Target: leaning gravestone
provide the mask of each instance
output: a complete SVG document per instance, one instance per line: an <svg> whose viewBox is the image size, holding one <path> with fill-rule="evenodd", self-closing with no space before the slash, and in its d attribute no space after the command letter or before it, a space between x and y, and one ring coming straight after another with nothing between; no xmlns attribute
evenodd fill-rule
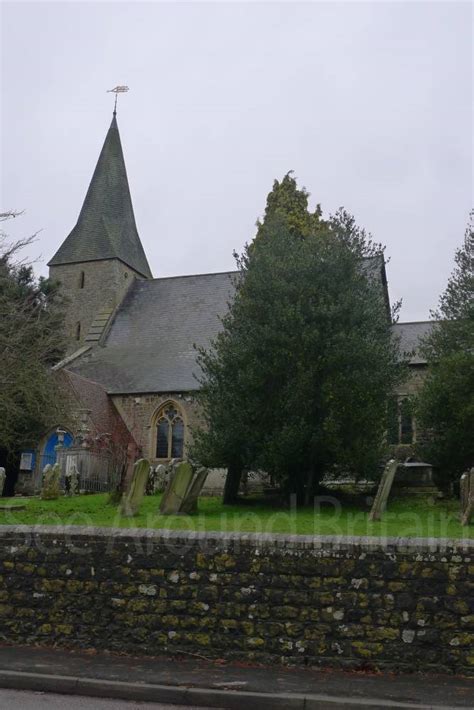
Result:
<svg viewBox="0 0 474 710"><path fill-rule="evenodd" d="M382 475L375 499L369 515L369 520L374 521L380 520L386 508L387 503L397 469L399 463L392 458L387 464Z"/></svg>
<svg viewBox="0 0 474 710"><path fill-rule="evenodd" d="M43 471L43 482L41 494L41 498L44 500L53 500L59 498L61 494L60 481L60 467L58 463L55 463L52 467L48 464Z"/></svg>
<svg viewBox="0 0 474 710"><path fill-rule="evenodd" d="M1 467L0 468L0 497L2 496L5 483L6 475L5 468Z"/></svg>
<svg viewBox="0 0 474 710"><path fill-rule="evenodd" d="M176 464L172 473L166 490L161 501L160 510L161 514L168 514L179 513L180 509L193 477L193 470L191 464L187 462Z"/></svg>
<svg viewBox="0 0 474 710"><path fill-rule="evenodd" d="M189 462L181 462L174 465L171 475L160 505L160 513L165 514L193 513L197 508L197 500L207 476L207 469L201 469L195 474L193 468Z"/></svg>
<svg viewBox="0 0 474 710"><path fill-rule="evenodd" d="M468 472L466 472L461 476L460 483L461 513L461 524L465 526L469 525L474 516L474 467Z"/></svg>
<svg viewBox="0 0 474 710"><path fill-rule="evenodd" d="M126 517L132 517L138 513L144 497L150 470L150 462L145 459L141 459L134 464L132 478L128 491L123 496L120 508L121 514Z"/></svg>
<svg viewBox="0 0 474 710"><path fill-rule="evenodd" d="M189 487L180 509L180 513L191 514L197 512L197 507L198 499L208 474L208 469L204 468L199 468Z"/></svg>

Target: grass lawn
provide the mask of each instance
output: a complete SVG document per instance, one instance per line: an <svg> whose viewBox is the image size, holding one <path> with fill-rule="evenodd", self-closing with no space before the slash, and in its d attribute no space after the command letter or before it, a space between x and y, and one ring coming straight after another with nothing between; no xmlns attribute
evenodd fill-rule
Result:
<svg viewBox="0 0 474 710"><path fill-rule="evenodd" d="M37 498L23 499L1 499L2 506L26 503L26 510L0 511L0 524L68 525L162 528L195 531L229 531L315 535L351 535L425 537L438 537L474 539L474 526L462 527L459 521L459 502L454 500L431 501L422 499L396 499L390 501L384 517L381 522L368 522L368 512L347 502L342 506L335 501L322 506L318 509L303 507L294 510L276 508L257 500L248 500L234 506L223 506L219 498L201 498L199 502L199 512L192 516L163 516L158 513L160 495L145 497L139 515L133 518L121 518L116 507L107 504L108 494L98 494L44 501Z"/></svg>

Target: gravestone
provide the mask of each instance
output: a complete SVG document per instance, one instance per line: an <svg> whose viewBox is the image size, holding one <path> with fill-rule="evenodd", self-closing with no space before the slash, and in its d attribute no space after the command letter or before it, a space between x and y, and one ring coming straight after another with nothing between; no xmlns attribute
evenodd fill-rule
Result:
<svg viewBox="0 0 474 710"><path fill-rule="evenodd" d="M166 488L170 478L170 472L167 466L160 464L155 468L155 491L160 493L164 492Z"/></svg>
<svg viewBox="0 0 474 710"><path fill-rule="evenodd" d="M79 473L74 462L68 469L65 475L65 491L66 495L71 496L77 495L79 491Z"/></svg>
<svg viewBox="0 0 474 710"><path fill-rule="evenodd" d="M369 515L369 521L375 521L380 520L386 508L387 503L397 469L398 463L395 459L390 459L387 464L382 475L375 499Z"/></svg>
<svg viewBox="0 0 474 710"><path fill-rule="evenodd" d="M465 472L461 477L460 482L461 518L461 524L465 526L469 525L474 516L474 468L471 468L469 472Z"/></svg>
<svg viewBox="0 0 474 710"><path fill-rule="evenodd" d="M193 470L191 464L187 462L183 462L174 466L174 470L171 475L169 483L161 501L160 510L161 514L172 514L180 512L180 509L193 477Z"/></svg>
<svg viewBox="0 0 474 710"><path fill-rule="evenodd" d="M60 479L61 473L59 464L55 463L52 467L48 464L43 471L43 482L41 494L41 498L44 500L53 500L59 498L61 494Z"/></svg>
<svg viewBox="0 0 474 710"><path fill-rule="evenodd" d="M195 473L192 466L189 462L175 463L172 469L171 476L161 501L160 508L160 513L165 514L174 514L195 512L197 508L197 500L203 486L208 473L206 469L201 468Z"/></svg>
<svg viewBox="0 0 474 710"><path fill-rule="evenodd" d="M156 469L152 466L150 466L149 473L146 486L145 495L149 496L154 494L155 490Z"/></svg>
<svg viewBox="0 0 474 710"><path fill-rule="evenodd" d="M190 485L187 493L179 511L186 514L191 514L197 512L197 508L198 498L201 492L208 474L208 469L204 468L199 468Z"/></svg>
<svg viewBox="0 0 474 710"><path fill-rule="evenodd" d="M2 496L6 478L6 473L5 468L1 467L0 468L0 497Z"/></svg>
<svg viewBox="0 0 474 710"><path fill-rule="evenodd" d="M145 495L154 495L158 493L161 493L165 490L170 477L169 467L159 463L156 467L151 467Z"/></svg>
<svg viewBox="0 0 474 710"><path fill-rule="evenodd" d="M128 490L123 496L120 508L121 514L126 517L132 517L138 513L144 497L150 470L150 462L146 459L141 459L134 464L132 478Z"/></svg>

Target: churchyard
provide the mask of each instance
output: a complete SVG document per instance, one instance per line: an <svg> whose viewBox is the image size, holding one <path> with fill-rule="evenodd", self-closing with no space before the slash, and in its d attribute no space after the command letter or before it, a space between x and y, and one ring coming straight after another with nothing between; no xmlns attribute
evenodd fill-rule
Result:
<svg viewBox="0 0 474 710"><path fill-rule="evenodd" d="M369 521L369 507L364 510L352 503L341 503L335 498L316 504L316 510L311 507L276 509L270 504L256 499L249 498L236 505L223 505L220 497L205 497L200 499L198 512L194 515L164 515L159 512L162 495L146 496L138 513L132 517L123 517L117 507L107 504L108 494L78 496L72 499L64 497L54 501L45 501L39 498L28 499L28 504L19 511L14 508L24 499L3 499L0 514L0 524L107 526L127 528L144 528L182 530L265 533L279 533L309 535L346 535L410 537L428 537L460 539L474 539L474 527L461 525L458 500L433 501L397 499L393 500L381 521Z"/></svg>
<svg viewBox="0 0 474 710"><path fill-rule="evenodd" d="M201 495L209 471L202 467L194 467L187 461L174 460L168 465L150 466L149 460L141 459L133 465L130 461L126 479L112 478L115 482L108 493L92 494L81 488L87 482L74 465L62 471L59 463L46 466L42 474L41 489L36 496L3 498L0 508L0 525L73 525L89 527L146 528L152 529L270 534L357 536L470 539L474 538L474 529L471 523L474 492L474 470L464 473L460 481L461 507L455 498L444 495L433 485L431 468L423 467L414 472L393 459L388 462L378 484L366 482L365 489L352 485L323 488L320 495L314 497L312 505L298 505L294 495L285 503L275 488L243 495L235 505L224 505L221 496ZM5 474L0 469L0 485L3 489Z"/></svg>
<svg viewBox="0 0 474 710"><path fill-rule="evenodd" d="M199 499L199 505L194 514L164 514L159 511L164 494L145 495L138 509L133 515L126 515L126 504L113 505L109 501L109 494L93 494L70 496L62 494L54 500L47 500L40 496L27 498L3 498L0 513L0 524L101 526L127 528L168 529L172 530L299 534L304 535L344 535L470 539L474 538L474 527L462 525L458 500L400 496L394 493L381 520L370 520L370 512L373 496L368 494L357 498L327 491L325 495L315 499L315 506L296 506L278 507L274 500L255 495L246 496L236 505L223 505L221 497L204 496Z"/></svg>

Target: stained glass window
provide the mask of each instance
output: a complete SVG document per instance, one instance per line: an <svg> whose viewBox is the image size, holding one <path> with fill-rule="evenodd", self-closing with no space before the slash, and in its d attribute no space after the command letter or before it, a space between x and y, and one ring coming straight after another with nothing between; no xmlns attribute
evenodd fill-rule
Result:
<svg viewBox="0 0 474 710"><path fill-rule="evenodd" d="M157 422L156 457L161 459L180 458L183 456L184 444L184 422L178 410L172 405L167 405L159 414Z"/></svg>
<svg viewBox="0 0 474 710"><path fill-rule="evenodd" d="M171 456L171 457L176 458L181 458L183 454L184 440L184 424L181 418L177 417L173 422L172 429Z"/></svg>
<svg viewBox="0 0 474 710"><path fill-rule="evenodd" d="M169 424L168 420L164 419L159 419L157 427L157 447L156 454L157 458L168 458L168 450L169 428Z"/></svg>

